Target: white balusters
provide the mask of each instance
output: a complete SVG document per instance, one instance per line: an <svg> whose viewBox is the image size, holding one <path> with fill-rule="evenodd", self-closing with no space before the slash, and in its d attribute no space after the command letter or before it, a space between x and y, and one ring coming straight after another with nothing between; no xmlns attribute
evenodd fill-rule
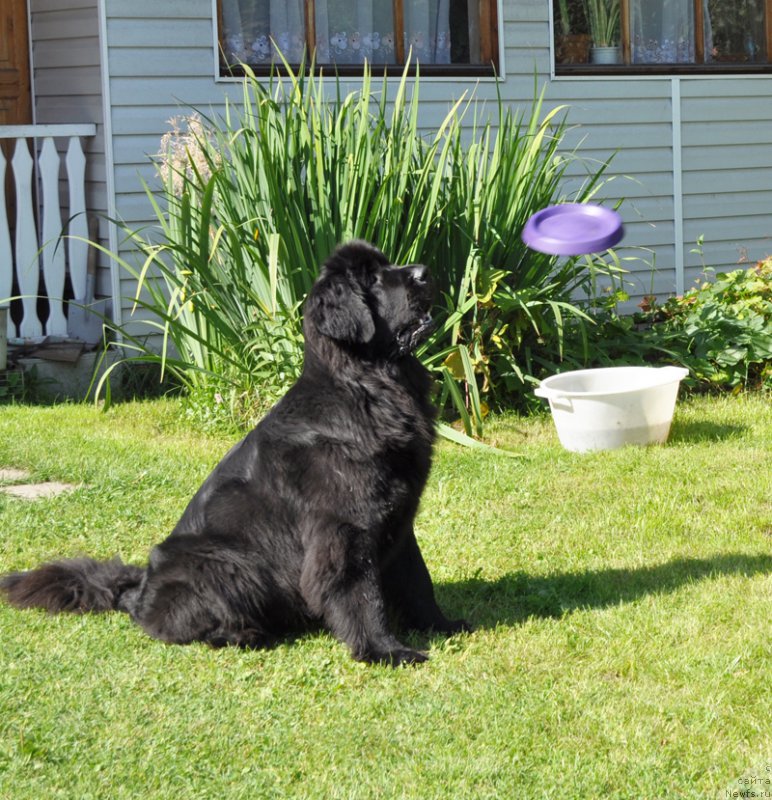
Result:
<svg viewBox="0 0 772 800"><path fill-rule="evenodd" d="M42 324L37 315L37 302L39 283L39 270L38 247L32 191L33 162L26 139L17 139L12 163L15 185L16 213L16 272L23 308L23 315L20 327L21 338L29 338L41 336L43 332Z"/></svg>
<svg viewBox="0 0 772 800"><path fill-rule="evenodd" d="M6 305L11 295L12 289L13 265L10 232L7 215L4 211L7 207L5 196L6 158L0 148L0 307ZM15 328L9 312L7 318L7 336L15 336Z"/></svg>
<svg viewBox="0 0 772 800"><path fill-rule="evenodd" d="M68 248L70 268L70 277L76 301L86 300L87 261L88 255L88 224L86 216L85 193L85 173L86 159L78 137L71 137L66 157L69 188L69 229Z"/></svg>
<svg viewBox="0 0 772 800"><path fill-rule="evenodd" d="M77 125L0 126L0 139L14 141L13 156L9 163L0 150L0 306L9 299L14 289L14 276L21 300L23 314L18 334L24 339L42 336L45 328L38 316L38 296L41 289L40 270L42 266L49 311L45 326L46 335L67 335L67 320L64 313L64 298L67 268L76 300L85 298L88 249L88 222L86 214L85 183L86 160L80 138L93 136L97 130L93 124ZM61 139L68 145L64 162L69 200L67 218L63 219L60 201L60 182L61 160L54 137ZM13 175L16 221L13 230L9 224L8 201L5 191L5 177L10 165ZM9 313L7 336L15 338L17 334Z"/></svg>
<svg viewBox="0 0 772 800"><path fill-rule="evenodd" d="M64 314L65 253L64 243L61 239L62 229L62 220L59 196L59 178L60 158L52 137L46 137L43 143L38 161L41 177L43 203L42 208L42 234L41 241L43 272L49 305L49 315L45 327L47 335L67 335L67 320Z"/></svg>

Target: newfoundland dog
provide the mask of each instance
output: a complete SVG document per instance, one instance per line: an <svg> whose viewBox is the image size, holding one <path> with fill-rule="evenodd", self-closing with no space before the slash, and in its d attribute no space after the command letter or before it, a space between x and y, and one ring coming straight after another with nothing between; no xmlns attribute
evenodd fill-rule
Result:
<svg viewBox="0 0 772 800"><path fill-rule="evenodd" d="M426 655L401 643L389 629L392 616L411 629L449 634L466 629L464 621L448 621L436 603L431 579L414 535L413 522L430 468L434 426L429 375L411 352L431 331L432 290L425 265L393 266L380 251L361 241L341 245L327 260L307 299L304 312L305 359L301 378L255 428L228 452L196 493L168 538L151 551L147 568L125 564L118 557L102 563L85 557L46 564L30 571L8 574L0 582L8 601L19 608L38 607L54 612L125 611L151 636L172 643L206 642L213 646L263 647L290 633L321 625L349 646L354 659L395 665L425 661Z"/></svg>

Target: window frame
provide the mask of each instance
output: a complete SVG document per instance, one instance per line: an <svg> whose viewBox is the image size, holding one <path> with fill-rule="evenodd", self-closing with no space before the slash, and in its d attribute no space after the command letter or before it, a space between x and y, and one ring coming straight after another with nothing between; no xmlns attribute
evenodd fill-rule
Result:
<svg viewBox="0 0 772 800"><path fill-rule="evenodd" d="M556 78L569 77L613 77L640 76L719 76L772 74L772 0L765 0L765 30L767 63L727 62L704 62L704 20L702 0L693 0L695 17L695 62L663 64L630 63L630 25L629 0L620 0L620 22L622 59L620 63L610 65L586 63L562 63L557 61L557 22L554 11L554 1L550 0L550 46L553 74Z"/></svg>
<svg viewBox="0 0 772 800"><path fill-rule="evenodd" d="M500 0L478 0L480 11L480 46L484 64L432 64L411 62L407 74L413 76L419 71L422 77L431 76L449 78L494 78L502 75L499 23L501 17ZM400 76L405 72L405 61L406 55L403 36L398 36L396 31L404 26L403 8L405 0L390 0L394 6L395 26L395 64L367 63L372 73L381 75ZM244 77L245 71L241 66L228 64L224 57L220 33L223 28L222 11L222 0L214 0L215 22L214 38L216 50L215 62L219 79ZM341 77L357 77L363 74L364 64L339 64L329 62L322 64L314 64L314 72L318 74L322 72L335 74ZM315 0L304 0L305 14L306 46L315 40ZM284 72L283 65L275 63L247 65L255 75L261 77ZM300 64L290 63L290 68L297 69Z"/></svg>

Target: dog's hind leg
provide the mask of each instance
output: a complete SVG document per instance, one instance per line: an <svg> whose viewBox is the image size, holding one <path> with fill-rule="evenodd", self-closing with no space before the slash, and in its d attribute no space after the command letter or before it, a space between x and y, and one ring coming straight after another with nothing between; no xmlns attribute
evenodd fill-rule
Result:
<svg viewBox="0 0 772 800"><path fill-rule="evenodd" d="M386 663L394 666L425 661L427 656L402 644L389 630L379 572L371 538L364 532L345 523L316 531L306 553L300 584L301 593L312 614L320 618L333 634L348 645L354 658L361 661Z"/></svg>
<svg viewBox="0 0 772 800"><path fill-rule="evenodd" d="M228 646L257 649L268 646L274 639L250 622L240 618L220 595L206 591L203 586L181 577L155 576L151 575L142 594L136 601L130 613L134 619L150 636L169 643L186 644L199 641L217 648Z"/></svg>

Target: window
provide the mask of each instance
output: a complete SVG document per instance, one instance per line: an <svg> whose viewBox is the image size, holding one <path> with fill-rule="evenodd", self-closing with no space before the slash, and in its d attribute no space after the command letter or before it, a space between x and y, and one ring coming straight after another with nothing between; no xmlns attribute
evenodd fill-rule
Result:
<svg viewBox="0 0 772 800"><path fill-rule="evenodd" d="M558 74L585 74L600 72L670 73L759 72L772 71L772 0L553 0L554 35L556 70Z"/></svg>
<svg viewBox="0 0 772 800"><path fill-rule="evenodd" d="M292 64L300 64L305 54L313 54L318 66L332 65L341 74L361 72L364 63L391 71L401 71L408 58L419 63L422 74L482 75L494 73L498 66L498 48L496 0L319 0L218 0L221 74L239 74L239 65L246 64L257 72L268 72L275 63L281 63L277 50Z"/></svg>

